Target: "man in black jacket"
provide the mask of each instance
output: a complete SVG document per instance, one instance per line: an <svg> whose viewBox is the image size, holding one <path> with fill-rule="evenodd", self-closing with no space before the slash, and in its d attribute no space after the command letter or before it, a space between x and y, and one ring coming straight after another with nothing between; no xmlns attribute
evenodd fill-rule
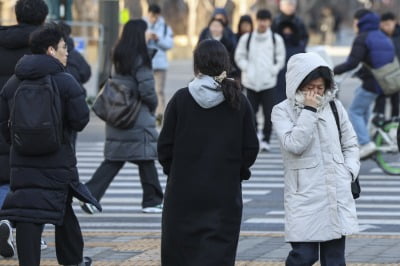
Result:
<svg viewBox="0 0 400 266"><path fill-rule="evenodd" d="M49 223L55 225L55 237L57 261L62 265L90 265L90 258L83 258L83 239L79 224L71 205L73 197L96 206L101 211L100 206L84 185L79 182L76 157L71 141L71 132L80 131L87 125L90 116L83 89L71 75L65 72L68 54L62 31L54 25L49 25L40 28L31 34L30 41L30 47L33 54L22 57L16 65L15 72L0 92L0 117L1 133L11 146L10 152L11 178L10 190L4 202L3 208L0 212L0 218L12 221L16 226L16 236L19 264L25 266L40 266L40 239L43 225ZM54 152L41 155L30 155L22 154L15 148L14 143L18 144L7 127L15 93L21 82L25 80L35 80L50 76L58 90L61 103L61 111L63 136L61 147ZM39 110L30 110L34 113Z"/></svg>
<svg viewBox="0 0 400 266"><path fill-rule="evenodd" d="M30 53L29 46L29 37L31 33L44 23L45 20L48 13L48 8L46 4L43 0L17 0L15 7L15 13L18 24L13 26L0 26L0 57L3 61L0 65L0 90L9 78L13 75L15 66L18 60L25 54ZM10 176L9 156L10 148L0 133L0 209L9 190ZM8 240L5 247L0 245L0 255L4 257L11 257L14 255L14 251L11 228L8 222L2 221L0 224L0 228L4 229L8 231Z"/></svg>
<svg viewBox="0 0 400 266"><path fill-rule="evenodd" d="M400 61L400 25L396 21L396 16L392 12L388 12L381 15L380 24L381 29L387 36L391 38L395 47L396 55ZM399 93L396 93L388 97L384 95L379 95L376 100L375 103L374 111L376 115L373 119L374 122L378 123L384 121L384 115L386 103L386 99L390 97L391 105L391 116L393 120L399 120Z"/></svg>

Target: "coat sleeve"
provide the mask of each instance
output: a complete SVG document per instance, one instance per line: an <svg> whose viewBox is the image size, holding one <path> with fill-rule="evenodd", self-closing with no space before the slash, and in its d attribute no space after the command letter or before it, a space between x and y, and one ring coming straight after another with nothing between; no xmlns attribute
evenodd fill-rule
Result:
<svg viewBox="0 0 400 266"><path fill-rule="evenodd" d="M157 42L155 42L157 48L162 49L160 50L166 51L172 48L173 46L173 33L172 29L168 26L167 27L167 31L165 35L164 36L164 32L159 36L157 37L159 38Z"/></svg>
<svg viewBox="0 0 400 266"><path fill-rule="evenodd" d="M292 121L289 116L282 103L274 106L271 116L271 120L274 128L277 134L279 140L283 149L287 151L297 155L301 155L309 146L313 138L313 131L316 126L318 119L317 113L313 112L309 110L303 109L300 114L296 121Z"/></svg>
<svg viewBox="0 0 400 266"><path fill-rule="evenodd" d="M334 69L334 75L338 74L339 75L343 73L353 69L357 67L358 65L366 55L368 51L363 37L359 36L354 40L350 54L345 62L336 66Z"/></svg>
<svg viewBox="0 0 400 266"><path fill-rule="evenodd" d="M342 151L344 158L344 162L346 167L351 173L354 179L358 176L360 167L359 152L357 137L352 125L349 119L346 111L340 101L335 101L339 111L340 115L340 126L342 138L341 139L341 145Z"/></svg>
<svg viewBox="0 0 400 266"><path fill-rule="evenodd" d="M60 81L63 85L62 86L66 89L67 93L65 102L66 106L66 112L65 116L66 118L66 122L71 129L77 131L82 131L88 123L90 118L90 111L86 102L85 97L85 91L75 79L70 74L64 73Z"/></svg>
<svg viewBox="0 0 400 266"><path fill-rule="evenodd" d="M149 107L150 111L150 112L154 112L157 106L157 96L155 91L155 87L154 78L152 70L149 67L142 65L137 68L135 75L138 85L139 94L143 103L144 103Z"/></svg>
<svg viewBox="0 0 400 266"><path fill-rule="evenodd" d="M169 175L173 158L173 152L176 133L177 115L176 100L176 96L173 96L167 105L166 110L164 116L163 126L158 139L157 149L158 153L158 159L163 168L163 172L167 175Z"/></svg>
<svg viewBox="0 0 400 266"><path fill-rule="evenodd" d="M0 141L1 145L5 144L6 143L10 144L10 134L8 125L9 115L10 115L9 110L8 102L3 89L0 93Z"/></svg>
<svg viewBox="0 0 400 266"><path fill-rule="evenodd" d="M254 117L252 109L246 97L243 97L243 99L245 110L244 120L243 127L243 137L242 158L241 170L240 174L241 180L247 180L251 177L251 172L249 168L253 165L256 159L259 149L259 142L257 136L254 120Z"/></svg>
<svg viewBox="0 0 400 266"><path fill-rule="evenodd" d="M286 51L284 42L282 38L279 34L273 33L276 39L276 60L277 62L275 66L275 72L277 75L284 66L285 66L286 58Z"/></svg>
<svg viewBox="0 0 400 266"><path fill-rule="evenodd" d="M235 61L238 66L242 71L246 71L247 70L248 62L248 53L246 48L246 44L249 37L249 34L247 33L241 37L236 48L235 55Z"/></svg>

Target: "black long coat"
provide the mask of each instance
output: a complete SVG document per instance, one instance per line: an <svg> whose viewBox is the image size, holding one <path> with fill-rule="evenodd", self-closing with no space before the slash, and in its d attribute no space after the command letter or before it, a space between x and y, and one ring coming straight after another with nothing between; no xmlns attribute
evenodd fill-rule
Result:
<svg viewBox="0 0 400 266"><path fill-rule="evenodd" d="M0 57L2 62L0 65L0 90L8 80L14 73L15 66L19 59L25 54L30 53L29 44L29 37L32 32L38 28L38 26L23 24L10 26L0 26ZM10 175L9 156L10 148L0 133L0 185L5 184L9 184L10 180Z"/></svg>
<svg viewBox="0 0 400 266"><path fill-rule="evenodd" d="M178 91L169 102L166 110L164 124L159 137L158 146L158 152L159 160L168 178L166 189L162 219L162 233L161 254L163 266L219 266L234 265L242 215L242 196L241 181L250 177L249 167L255 162L259 147L251 108L245 96L241 95L241 103L240 110L233 110L226 101L210 109L204 109L197 104L190 94L187 88Z"/></svg>
<svg viewBox="0 0 400 266"><path fill-rule="evenodd" d="M48 55L25 55L17 64L15 73L6 84L0 93L0 119L1 133L6 140L10 141L10 134L6 127L14 94L21 80L39 78L51 74L59 90L62 103L64 142L61 148L52 154L40 156L23 156L17 153L11 144L10 157L11 170L10 187L11 191L7 196L0 214L0 219L38 223L49 223L58 225L62 224L65 212L65 208L70 194L84 201L89 202L100 207L85 186L80 183L76 166L76 158L71 137L72 131L81 131L89 121L89 110L85 101L84 92L82 88L70 74L64 72L64 68L58 60Z"/></svg>

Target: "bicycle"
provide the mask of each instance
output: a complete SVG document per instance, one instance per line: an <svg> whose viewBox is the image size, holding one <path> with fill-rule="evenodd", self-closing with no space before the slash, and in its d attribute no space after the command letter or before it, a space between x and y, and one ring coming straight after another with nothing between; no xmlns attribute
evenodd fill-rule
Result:
<svg viewBox="0 0 400 266"><path fill-rule="evenodd" d="M365 158L360 159L365 160L370 159L374 160L379 167L385 173L389 175L400 175L400 156L399 147L397 141L397 132L399 125L399 120L387 119L383 118L379 119L374 118L370 120L369 127L371 134L373 140L376 146L376 151L372 154ZM340 87L347 78L351 76L358 70L360 66L355 69L355 70L342 74L341 78L334 77L336 84Z"/></svg>
<svg viewBox="0 0 400 266"><path fill-rule="evenodd" d="M373 135L373 140L376 146L376 152L365 159L371 158L376 161L377 165L381 168L384 173L391 175L400 175L400 156L399 149L397 141L397 131L399 126L399 122L395 120L389 119L377 119L376 117L371 120L371 125L375 131Z"/></svg>

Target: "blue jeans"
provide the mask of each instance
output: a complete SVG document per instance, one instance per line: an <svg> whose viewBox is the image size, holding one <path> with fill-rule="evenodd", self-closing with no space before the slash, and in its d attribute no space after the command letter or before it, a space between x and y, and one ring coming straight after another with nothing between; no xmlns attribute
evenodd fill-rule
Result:
<svg viewBox="0 0 400 266"><path fill-rule="evenodd" d="M356 90L354 98L350 106L349 111L349 118L353 126L357 136L359 144L362 145L369 143L371 140L367 126L368 122L371 112L372 105L377 97L377 94L370 92L360 87Z"/></svg>
<svg viewBox="0 0 400 266"><path fill-rule="evenodd" d="M0 186L0 209L2 208L4 201L10 189L10 188L9 184L5 184Z"/></svg>

